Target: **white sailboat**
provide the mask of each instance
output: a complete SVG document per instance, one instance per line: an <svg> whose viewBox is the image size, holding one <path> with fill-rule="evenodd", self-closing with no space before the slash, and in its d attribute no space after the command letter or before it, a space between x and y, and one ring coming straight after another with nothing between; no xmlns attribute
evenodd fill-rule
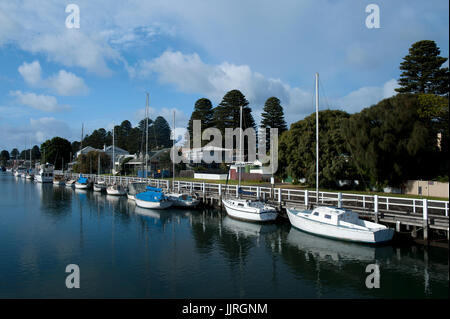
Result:
<svg viewBox="0 0 450 319"><path fill-rule="evenodd" d="M121 196L126 194L125 188L121 185L116 183L113 183L113 184L107 187L106 191L108 195ZM113 132L112 136L113 138L112 142L113 150L113 155L112 159L113 163L113 174L114 176L116 171L115 168L115 143L114 132L115 130L113 125Z"/></svg>
<svg viewBox="0 0 450 319"><path fill-rule="evenodd" d="M163 192L161 188L157 188L149 186L146 186L144 192L135 193L134 198L137 206L142 208L155 209L164 209L169 207L173 205L173 202L168 199ZM146 97L146 140L145 167L145 177L147 177L148 151L148 113L149 95L147 92Z"/></svg>
<svg viewBox="0 0 450 319"><path fill-rule="evenodd" d="M173 152L172 156L173 160L172 161L173 167L172 172L173 170L172 177L172 192L166 194L168 199L173 202L173 207L197 207L200 202L200 200L188 194L180 194L175 191L175 160L174 162L175 156L175 119L175 110L173 113L173 145L172 152Z"/></svg>
<svg viewBox="0 0 450 319"><path fill-rule="evenodd" d="M88 179L90 178L83 177L81 173L75 183L75 188L78 189L90 189L92 185L92 182Z"/></svg>
<svg viewBox="0 0 450 319"><path fill-rule="evenodd" d="M287 208L287 215L292 226L303 231L317 235L342 240L373 244L388 241L392 239L394 232L393 230L383 225L359 219L358 213L349 210L335 207L319 206L311 210L307 208L305 209ZM318 109L319 100L318 91L318 73L316 73L316 168L316 197L318 200L319 170L319 160Z"/></svg>
<svg viewBox="0 0 450 319"><path fill-rule="evenodd" d="M241 199L241 169L243 165L242 147L243 143L242 128L242 118L243 108L241 105L240 110L240 120L239 163L236 163L239 173L238 198L226 198L222 199L222 202L225 207L227 214L231 217L247 221L260 222L274 221L277 217L277 212L275 208L261 201L257 200Z"/></svg>
<svg viewBox="0 0 450 319"><path fill-rule="evenodd" d="M93 190L96 192L101 192L106 190L107 189L107 185L104 181L100 181L99 179L100 171L100 154L98 154L98 171L97 178L93 186Z"/></svg>
<svg viewBox="0 0 450 319"><path fill-rule="evenodd" d="M125 189L122 185L114 183L114 184L107 187L106 191L108 195L121 196L125 195L127 194Z"/></svg>

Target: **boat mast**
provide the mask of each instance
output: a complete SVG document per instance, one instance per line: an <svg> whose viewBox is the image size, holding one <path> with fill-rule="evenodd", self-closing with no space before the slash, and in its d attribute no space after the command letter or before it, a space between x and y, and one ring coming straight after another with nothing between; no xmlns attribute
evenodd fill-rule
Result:
<svg viewBox="0 0 450 319"><path fill-rule="evenodd" d="M114 136L115 132L114 134L115 128L113 123L113 131L112 138L113 136L112 143L113 141L112 146L113 154L112 158L113 164L113 169L112 174L115 175L115 153L114 140Z"/></svg>
<svg viewBox="0 0 450 319"><path fill-rule="evenodd" d="M146 108L145 112L146 122L146 143L145 162L145 178L149 177L148 176L148 137L148 116L149 98L149 94L150 93L146 92Z"/></svg>
<svg viewBox="0 0 450 319"><path fill-rule="evenodd" d="M172 154L173 172L173 177L172 190L174 193L175 187L175 135L175 109L173 112L173 149Z"/></svg>
<svg viewBox="0 0 450 319"><path fill-rule="evenodd" d="M97 174L99 177L100 173L100 153L98 153L98 174Z"/></svg>
<svg viewBox="0 0 450 319"><path fill-rule="evenodd" d="M240 198L240 194L239 192L241 184L241 174L242 156L242 119L243 107L241 104L240 109L240 128L239 147L239 161L240 163L238 165L239 178L238 185L238 198Z"/></svg>
<svg viewBox="0 0 450 319"><path fill-rule="evenodd" d="M316 88L315 92L316 112L316 202L319 203L319 111L318 113L319 108L319 104L318 83L319 75L317 72L315 75L315 84Z"/></svg>

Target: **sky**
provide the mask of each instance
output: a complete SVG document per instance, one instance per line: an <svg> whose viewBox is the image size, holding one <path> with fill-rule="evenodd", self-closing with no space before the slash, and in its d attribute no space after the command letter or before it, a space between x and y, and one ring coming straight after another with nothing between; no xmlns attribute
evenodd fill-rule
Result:
<svg viewBox="0 0 450 319"><path fill-rule="evenodd" d="M441 56L449 57L449 2L445 0L424 1L420 0L373 1L351 0L281 0L277 1L255 0L214 0L80 1L14 1L0 0L0 149L24 149L56 136L80 141L82 123L85 135L101 127L109 129L127 119L134 125L145 116L145 91L150 93L150 117L164 116L171 126L173 110L176 115L176 136L183 134L196 100L203 97L209 98L215 107L228 90L239 89L249 100L257 124L266 99L273 96L280 98L288 125L314 112L314 74L319 73L320 109L340 109L352 114L394 95L400 73L399 66L413 42L433 39L441 50ZM368 4L378 4L380 15L380 27L368 29L366 25ZM67 28L66 21L72 13L65 10L70 3L79 7L79 28Z"/></svg>

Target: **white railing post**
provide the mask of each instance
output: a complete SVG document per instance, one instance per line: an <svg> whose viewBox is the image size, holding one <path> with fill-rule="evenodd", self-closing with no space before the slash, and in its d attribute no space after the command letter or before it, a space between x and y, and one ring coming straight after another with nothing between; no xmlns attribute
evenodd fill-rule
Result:
<svg viewBox="0 0 450 319"><path fill-rule="evenodd" d="M425 222L428 218L428 203L427 199L423 199L423 219Z"/></svg>
<svg viewBox="0 0 450 319"><path fill-rule="evenodd" d="M309 197L309 193L308 190L303 191L305 192L304 194L305 204L306 208L308 208L309 200L308 195Z"/></svg>
<svg viewBox="0 0 450 319"><path fill-rule="evenodd" d="M222 194L222 184L219 184L218 186L219 198L221 198Z"/></svg>
<svg viewBox="0 0 450 319"><path fill-rule="evenodd" d="M282 199L282 193L281 188L278 188L278 203L281 203Z"/></svg>
<svg viewBox="0 0 450 319"><path fill-rule="evenodd" d="M378 195L374 195L374 211L375 217L374 215L375 221L376 222L378 222Z"/></svg>
<svg viewBox="0 0 450 319"><path fill-rule="evenodd" d="M257 198L259 201L261 192L259 185L257 188Z"/></svg>
<svg viewBox="0 0 450 319"><path fill-rule="evenodd" d="M338 208L342 208L342 193L340 192L338 192Z"/></svg>
<svg viewBox="0 0 450 319"><path fill-rule="evenodd" d="M423 199L423 232L424 240L427 240L428 238L428 201L427 199Z"/></svg>
<svg viewBox="0 0 450 319"><path fill-rule="evenodd" d="M239 195L238 190L239 192L238 188L238 185L236 185L236 197L237 199Z"/></svg>

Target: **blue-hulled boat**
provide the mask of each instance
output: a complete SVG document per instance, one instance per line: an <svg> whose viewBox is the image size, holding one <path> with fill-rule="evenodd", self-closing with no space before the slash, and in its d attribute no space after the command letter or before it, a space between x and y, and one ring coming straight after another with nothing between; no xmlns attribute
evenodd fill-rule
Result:
<svg viewBox="0 0 450 319"><path fill-rule="evenodd" d="M75 184L75 188L78 189L89 189L92 185L91 181L87 178L82 176L82 174L81 173Z"/></svg>
<svg viewBox="0 0 450 319"><path fill-rule="evenodd" d="M172 206L173 202L168 199L164 194L161 188L157 188L149 186L147 186L145 192L142 192L135 195L135 199L136 205L143 208L156 209L164 209Z"/></svg>

